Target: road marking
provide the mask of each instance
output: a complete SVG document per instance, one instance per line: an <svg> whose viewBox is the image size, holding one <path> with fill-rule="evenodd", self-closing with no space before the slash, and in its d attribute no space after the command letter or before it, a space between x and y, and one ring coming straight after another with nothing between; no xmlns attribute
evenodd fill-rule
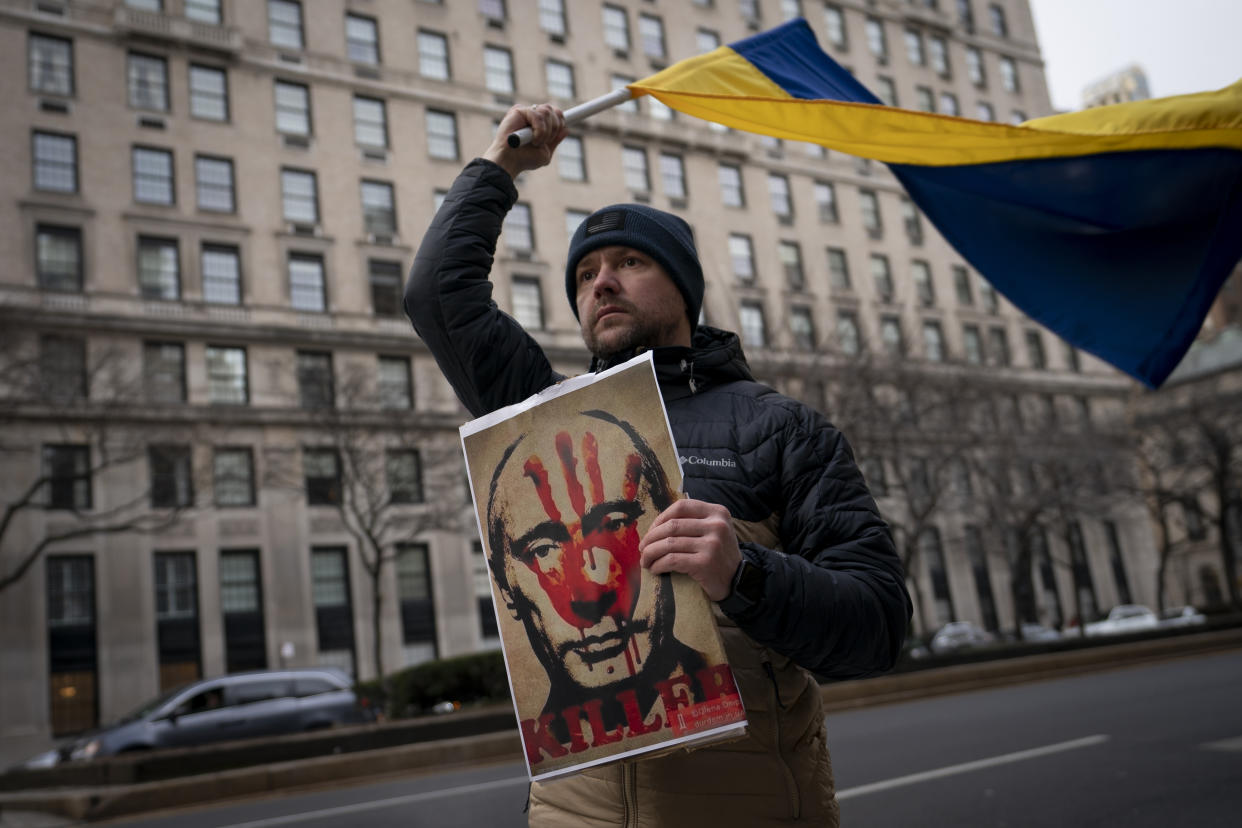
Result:
<svg viewBox="0 0 1242 828"><path fill-rule="evenodd" d="M504 787L528 784L528 779L524 775L447 789L424 792L374 801L361 802L349 805L232 824L226 828L263 828L301 822L346 814L379 809L447 797L477 793Z"/></svg>
<svg viewBox="0 0 1242 828"><path fill-rule="evenodd" d="M1236 752L1242 752L1242 736L1211 742L1200 745L1201 749Z"/></svg>
<svg viewBox="0 0 1242 828"><path fill-rule="evenodd" d="M1092 736L973 761L880 781L837 791L836 798L841 800L926 781L969 772L1081 748L1097 745L1110 740L1108 735L1098 734Z"/></svg>

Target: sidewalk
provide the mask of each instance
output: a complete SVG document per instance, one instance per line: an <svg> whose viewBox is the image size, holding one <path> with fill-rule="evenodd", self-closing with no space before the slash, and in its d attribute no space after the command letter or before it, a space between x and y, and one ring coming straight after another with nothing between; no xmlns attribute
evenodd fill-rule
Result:
<svg viewBox="0 0 1242 828"><path fill-rule="evenodd" d="M497 716L498 709L480 710L435 720L445 738L311 758L299 759L130 784L90 785L0 792L0 828L44 828L81 820L94 820L294 788L489 761L521 760L521 747L509 708L506 717ZM826 709L831 712L1028 682L1181 657L1242 648L1242 629L1236 628L1150 640L1134 641L932 669L827 685L822 689ZM448 737L453 719L470 735ZM484 733L477 732L481 722L491 722L502 729Z"/></svg>

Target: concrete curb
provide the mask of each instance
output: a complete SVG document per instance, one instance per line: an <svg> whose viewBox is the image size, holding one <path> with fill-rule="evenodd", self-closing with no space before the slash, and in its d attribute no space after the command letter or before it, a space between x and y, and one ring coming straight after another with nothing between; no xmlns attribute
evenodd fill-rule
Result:
<svg viewBox="0 0 1242 828"><path fill-rule="evenodd" d="M492 760L520 761L522 748L515 727L492 732L193 775L144 783L35 790L0 794L0 817L7 812L45 812L76 820L93 820L206 803L281 790ZM1199 654L1242 648L1242 629L1236 628L1149 640L1141 640L923 670L827 685L822 690L826 711L839 711L1067 676Z"/></svg>

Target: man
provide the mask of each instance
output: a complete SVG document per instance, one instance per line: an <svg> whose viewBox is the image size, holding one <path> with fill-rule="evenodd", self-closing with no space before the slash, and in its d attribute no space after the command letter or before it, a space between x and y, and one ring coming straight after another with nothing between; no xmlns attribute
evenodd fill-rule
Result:
<svg viewBox="0 0 1242 828"><path fill-rule="evenodd" d="M658 729L659 721L643 726L660 695L658 683L675 676L684 677L681 691L691 702L704 700L697 673L708 665L703 654L674 637L675 599L668 576L640 579L639 539L655 518L677 498L653 449L631 424L603 411L585 411L572 418L541 419L505 448L488 484L485 516L490 566L506 607L524 626L535 655L548 677L548 695L538 719L522 719L527 751L533 770L546 760L539 747L549 748L554 760L585 749L579 721L590 724L593 740L607 745L611 740L603 735L620 727L642 736ZM535 733L546 729L556 737L553 744Z"/></svg>
<svg viewBox="0 0 1242 828"><path fill-rule="evenodd" d="M648 760L610 765L532 788L530 820L535 825L836 825L838 820L819 688L811 673L836 678L864 676L891 668L906 633L911 607L899 558L843 437L820 414L753 381L735 334L697 325L705 287L690 227L678 217L640 205L617 205L597 211L579 227L570 244L565 287L597 371L651 349L670 424L683 461L686 494L656 517L639 544L640 563L654 573L681 572L695 579L718 608L717 620L750 723L746 740ZM405 310L464 404L476 415L516 402L561 379L535 341L491 302L490 266L503 219L516 200L515 176L548 164L566 132L562 112L548 104L510 109L485 155L466 165L421 243L406 291ZM534 133L530 145L510 150L505 136L528 124Z"/></svg>

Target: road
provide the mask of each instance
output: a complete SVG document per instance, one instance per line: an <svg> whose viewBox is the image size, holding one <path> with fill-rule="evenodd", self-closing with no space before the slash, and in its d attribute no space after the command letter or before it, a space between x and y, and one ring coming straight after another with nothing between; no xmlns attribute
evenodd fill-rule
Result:
<svg viewBox="0 0 1242 828"><path fill-rule="evenodd" d="M845 827L1040 826L1209 827L1242 825L1242 653L1232 652L831 715L828 727ZM448 828L452 826L523 826L527 787L520 763L448 771L367 785L241 801L216 807L114 821L110 825L143 828L269 828L297 825L318 828Z"/></svg>

